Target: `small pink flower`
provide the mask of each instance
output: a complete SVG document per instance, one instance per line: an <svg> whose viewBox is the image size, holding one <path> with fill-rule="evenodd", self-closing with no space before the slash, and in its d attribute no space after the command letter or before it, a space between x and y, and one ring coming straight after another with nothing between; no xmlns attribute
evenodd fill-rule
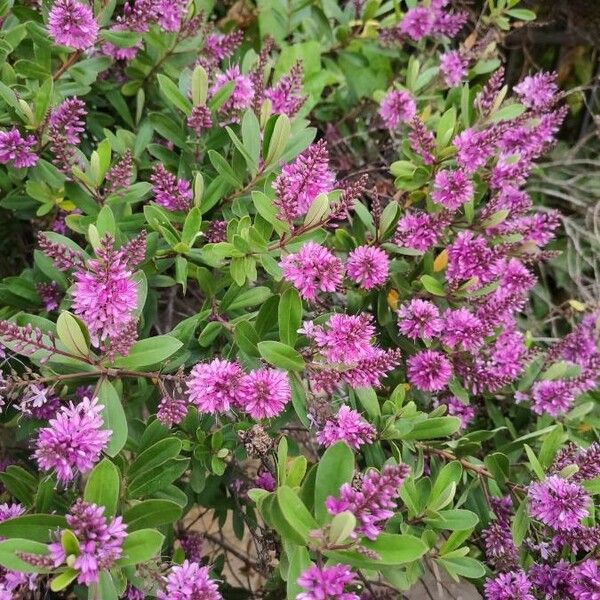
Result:
<svg viewBox="0 0 600 600"><path fill-rule="evenodd" d="M273 417L281 413L291 398L291 390L287 373L273 369L261 369L253 371L242 378L236 400L236 405L246 412L254 419L261 419Z"/></svg>
<svg viewBox="0 0 600 600"><path fill-rule="evenodd" d="M381 249L371 246L364 245L357 248L350 253L347 262L347 268L348 276L362 288L368 290L385 283L389 270L389 260L387 254Z"/></svg>

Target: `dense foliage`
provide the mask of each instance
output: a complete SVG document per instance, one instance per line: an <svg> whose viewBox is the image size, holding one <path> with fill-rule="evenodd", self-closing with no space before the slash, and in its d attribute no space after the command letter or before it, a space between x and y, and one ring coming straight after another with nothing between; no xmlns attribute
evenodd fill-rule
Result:
<svg viewBox="0 0 600 600"><path fill-rule="evenodd" d="M1 412L0 598L187 599L289 598L303 600L365 600L399 598L429 571L471 580L489 600L591 600L600 597L598 498L600 487L598 314L589 302L570 297L555 314L543 315L530 304L531 293L552 293L537 281L540 265L559 258L553 241L561 223L559 212L531 201L526 185L551 147L569 110L553 72L530 73L511 89L505 86L501 51L504 35L536 18L516 0L489 0L477 15L447 0L397 1L261 0L224 6L209 0L0 0L0 206L21 255L0 284ZM218 522L219 535L203 530L206 519Z"/></svg>

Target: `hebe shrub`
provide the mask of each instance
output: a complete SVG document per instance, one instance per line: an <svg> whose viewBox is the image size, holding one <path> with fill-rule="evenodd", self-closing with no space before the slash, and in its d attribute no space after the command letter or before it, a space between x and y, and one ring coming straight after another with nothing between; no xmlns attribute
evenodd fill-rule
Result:
<svg viewBox="0 0 600 600"><path fill-rule="evenodd" d="M297 598L301 600L399 598L429 571L472 580L490 600L590 600L599 596L597 497L600 492L600 454L596 384L600 367L595 313L573 298L560 314L559 340L527 310L540 265L555 255L551 245L561 217L530 201L526 178L553 143L567 112L554 73L531 73L510 91L504 83L499 46L507 30L535 18L515 0L489 0L477 16L442 0L394 2L262 1L224 6L207 0L0 1L0 184L5 217L36 237L22 273L12 272L0 284L2 362L2 495L0 510L0 598L180 599ZM219 536L202 530L207 518L219 522ZM245 565L243 575L229 565L233 556Z"/></svg>

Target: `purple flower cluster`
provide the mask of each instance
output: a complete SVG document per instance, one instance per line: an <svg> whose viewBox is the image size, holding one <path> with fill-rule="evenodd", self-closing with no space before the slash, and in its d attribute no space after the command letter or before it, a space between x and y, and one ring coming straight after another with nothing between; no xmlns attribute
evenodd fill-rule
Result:
<svg viewBox="0 0 600 600"><path fill-rule="evenodd" d="M434 0L428 3L411 8L407 11L402 20L399 27L399 31L413 40L417 41L427 36L444 35L450 37L455 36L460 30L466 22L468 13L461 11L444 10L450 0Z"/></svg>
<svg viewBox="0 0 600 600"><path fill-rule="evenodd" d="M219 115L222 124L234 122L238 122L242 111L250 108L254 95L254 90L252 81L249 76L241 74L239 67L237 65L233 65L225 71L217 73L210 91L212 96L219 92L226 84L233 83L233 90L230 96L222 105L219 110Z"/></svg>
<svg viewBox="0 0 600 600"><path fill-rule="evenodd" d="M265 91L265 97L271 101L272 111L277 114L285 114L292 118L300 109L306 100L306 96L302 95L303 69L301 63L296 63L286 75L282 76L274 86Z"/></svg>
<svg viewBox="0 0 600 600"><path fill-rule="evenodd" d="M447 52L440 56L440 69L447 87L455 87L460 83L466 75L467 71L468 62L463 55L461 55L460 51L455 50Z"/></svg>
<svg viewBox="0 0 600 600"><path fill-rule="evenodd" d="M326 446L330 446L339 441L344 441L355 450L359 450L362 445L372 443L375 438L376 432L375 428L364 419L358 411L352 409L342 404L334 418L327 420L321 431L318 432L317 439L320 444Z"/></svg>
<svg viewBox="0 0 600 600"><path fill-rule="evenodd" d="M348 255L347 264L347 271L348 277L358 284L362 289L369 290L386 282L389 270L389 259L386 252L374 246L368 246L364 245L358 247Z"/></svg>
<svg viewBox="0 0 600 600"><path fill-rule="evenodd" d="M218 590L218 586L209 576L209 568L205 566L201 566L196 562L191 562L186 560L180 565L174 565L170 570L164 581L164 590L159 591L157 596L158 600L222 600L222 597Z"/></svg>
<svg viewBox="0 0 600 600"><path fill-rule="evenodd" d="M282 259L280 265L283 271L284 278L292 283L298 290L303 298L310 300L314 300L318 291L325 292L335 292L342 282L344 269L342 261L326 248L314 242L306 242L297 253L291 253Z"/></svg>
<svg viewBox="0 0 600 600"><path fill-rule="evenodd" d="M127 535L126 526L122 521L122 517L118 516L113 518L109 521L104 514L105 508L101 506L78 499L72 507L66 517L68 526L79 542L79 553L75 556L68 556L60 540L49 544L49 552L56 568L66 564L78 571L77 581L81 584L88 585L98 582L100 571L110 569L121 556L123 542Z"/></svg>
<svg viewBox="0 0 600 600"><path fill-rule="evenodd" d="M36 143L36 138L32 134L24 138L15 127L11 130L7 131L0 131L0 164L9 164L17 168L25 168L33 166L37 163L39 157L32 150Z"/></svg>
<svg viewBox="0 0 600 600"><path fill-rule="evenodd" d="M273 188L277 194L274 203L278 210L278 216L282 221L292 222L297 218L306 214L310 206L319 194L332 192L335 182L335 177L329 167L329 156L325 140L321 140L310 146L291 163L283 166L281 172L273 182Z"/></svg>
<svg viewBox="0 0 600 600"><path fill-rule="evenodd" d="M351 592L345 592L346 587L356 582L356 576L348 566L339 564L328 567L321 567L314 565L305 570L298 579L298 584L305 590L296 596L296 600L359 600L359 596Z"/></svg>
<svg viewBox="0 0 600 600"><path fill-rule="evenodd" d="M396 130L401 123L410 123L416 115L416 104L409 92L401 90L392 89L387 94L382 101L379 109L379 113L387 128L391 130Z"/></svg>
<svg viewBox="0 0 600 600"><path fill-rule="evenodd" d="M77 98L68 98L52 111L48 120L48 138L51 150L54 156L53 160L56 166L65 172L69 172L75 160L75 147L81 142L81 137L85 130L85 117L87 113L84 102Z"/></svg>
<svg viewBox="0 0 600 600"><path fill-rule="evenodd" d="M255 370L245 375L239 364L225 360L215 359L211 362L198 364L192 370L187 380L187 389L189 401L203 413L220 413L236 408L248 413L254 419L270 418L282 412L292 396L287 374L282 371L267 368Z"/></svg>
<svg viewBox="0 0 600 600"><path fill-rule="evenodd" d="M50 420L48 426L40 429L37 437L34 455L40 468L46 471L55 470L59 481L68 482L74 478L77 472L84 473L90 471L100 457L101 453L106 447L112 431L103 428L104 423L100 413L104 407L98 404L97 399L84 398L77 406L71 403L67 406L61 408L56 417Z"/></svg>
<svg viewBox="0 0 600 600"><path fill-rule="evenodd" d="M553 475L540 482L532 483L529 487L528 496L529 500L528 507L530 515L552 528L559 531L575 529L583 518L587 516L590 498L584 489L580 484L566 480L557 475Z"/></svg>
<svg viewBox="0 0 600 600"><path fill-rule="evenodd" d="M68 46L80 50L84 50L94 45L98 34L99 27L94 17L93 12L90 6L77 0L56 0L50 10L48 17L48 31L50 35L57 44Z"/></svg>
<svg viewBox="0 0 600 600"><path fill-rule="evenodd" d="M85 269L77 270L74 275L75 281L73 292L73 307L76 314L82 318L88 328L92 342L98 346L109 338L119 344L119 350L128 349L136 337L134 312L137 308L138 298L137 288L132 276L131 267L141 261L139 255L132 257L125 247L118 251L113 250L113 239L107 233L96 252L97 259L89 260ZM125 332L128 339L122 339Z"/></svg>
<svg viewBox="0 0 600 600"><path fill-rule="evenodd" d="M371 540L375 540L381 532L383 523L393 516L396 505L395 501L399 495L399 489L409 474L410 470L408 466L404 464L398 465L386 465L381 472L373 470L367 473L363 479L359 489L355 489L348 483L342 485L338 498L331 496L326 499L326 506L328 511L332 516L345 511L351 511L357 519L357 525L353 536L363 535Z"/></svg>
<svg viewBox="0 0 600 600"><path fill-rule="evenodd" d="M191 205L193 196L189 181L177 178L166 170L162 164L157 164L154 168L151 177L151 182L153 186L153 191L156 202L161 206L173 211L188 211Z"/></svg>

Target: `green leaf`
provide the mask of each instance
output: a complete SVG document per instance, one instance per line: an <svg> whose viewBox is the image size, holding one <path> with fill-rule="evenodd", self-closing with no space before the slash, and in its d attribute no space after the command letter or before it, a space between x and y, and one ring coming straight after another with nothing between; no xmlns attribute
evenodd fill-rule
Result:
<svg viewBox="0 0 600 600"><path fill-rule="evenodd" d="M154 443L139 454L130 467L129 474L130 479L137 477L164 463L173 458L176 458L180 453L183 445L181 440L175 437L166 437Z"/></svg>
<svg viewBox="0 0 600 600"><path fill-rule="evenodd" d="M296 493L289 487L284 485L278 488L276 493L277 497L277 501L282 514L290 526L308 543L310 532L319 528L317 523Z"/></svg>
<svg viewBox="0 0 600 600"><path fill-rule="evenodd" d="M18 537L33 541L49 543L51 534L58 529L66 528L67 524L64 516L59 515L41 514L30 514L10 519L0 523L0 536L8 538L13 538Z"/></svg>
<svg viewBox="0 0 600 600"><path fill-rule="evenodd" d="M243 145L249 158L248 166L254 175L258 167L260 157L261 141L260 124L253 110L247 110L242 118L241 128Z"/></svg>
<svg viewBox="0 0 600 600"><path fill-rule="evenodd" d="M139 529L128 534L123 543L123 557L116 563L121 566L133 565L147 561L159 554L164 538L160 532L154 529Z"/></svg>
<svg viewBox="0 0 600 600"><path fill-rule="evenodd" d="M168 335L161 335L141 340L133 345L126 357L118 357L115 361L115 365L122 368L136 369L140 369L161 363L177 352L183 346L182 342Z"/></svg>
<svg viewBox="0 0 600 600"><path fill-rule="evenodd" d="M72 354L83 357L89 357L89 338L85 330L85 326L76 319L72 314L67 311L63 311L59 316L57 320L56 327L57 335L61 341Z"/></svg>
<svg viewBox="0 0 600 600"><path fill-rule="evenodd" d="M351 481L354 474L354 455L351 449L343 442L337 442L326 450L318 464L316 476L315 489L315 514L317 521L322 524L332 520L325 506L325 500L330 496L339 497L340 486Z"/></svg>
<svg viewBox="0 0 600 600"><path fill-rule="evenodd" d="M85 486L84 493L84 500L105 507L105 515L112 516L116 513L120 489L120 474L118 469L110 460L105 458L96 465L90 474Z"/></svg>
<svg viewBox="0 0 600 600"><path fill-rule="evenodd" d="M525 444L524 448L528 457L531 469L535 474L540 481L545 479L545 475L544 470L539 461L537 457L532 449L529 445Z"/></svg>
<svg viewBox="0 0 600 600"><path fill-rule="evenodd" d="M100 33L100 37L104 40L117 47L122 48L132 48L141 41L141 34L133 31L117 31L104 29Z"/></svg>
<svg viewBox="0 0 600 600"><path fill-rule="evenodd" d="M186 217L183 227L181 239L183 243L190 247L193 246L194 242L200 231L201 221L201 213L199 207L193 207Z"/></svg>
<svg viewBox="0 0 600 600"><path fill-rule="evenodd" d="M200 65L196 65L192 73L191 84L192 99L194 106L205 105L208 92L208 76L205 69Z"/></svg>
<svg viewBox="0 0 600 600"><path fill-rule="evenodd" d="M436 134L436 145L438 149L442 149L447 146L452 137L456 123L456 108L452 105L441 117L438 123Z"/></svg>
<svg viewBox="0 0 600 600"><path fill-rule="evenodd" d="M372 387L362 387L360 388L355 388L354 392L359 401L371 418L375 418L381 415L381 411L376 392Z"/></svg>
<svg viewBox="0 0 600 600"><path fill-rule="evenodd" d="M97 585L98 590L97 597L103 600L118 600L119 596L113 577L109 571L101 571L99 575L99 581ZM94 591L94 586L92 585L89 589L89 593L88 598L91 600L95 600L96 595Z"/></svg>
<svg viewBox="0 0 600 600"><path fill-rule="evenodd" d="M164 489L174 481L183 475L189 465L189 459L183 458L172 459L158 466L153 468L130 481L127 490L130 498L138 498L149 495Z"/></svg>
<svg viewBox="0 0 600 600"><path fill-rule="evenodd" d="M281 342L290 346L294 346L298 336L298 329L301 327L303 311L302 301L297 291L292 288L288 288L281 296L278 308L278 317L279 335Z"/></svg>
<svg viewBox="0 0 600 600"><path fill-rule="evenodd" d="M463 530L473 528L479 521L477 514L471 511L462 509L451 509L449 510L441 511L437 513L437 516L425 518L425 522L430 526L438 529L457 530Z"/></svg>
<svg viewBox="0 0 600 600"><path fill-rule="evenodd" d="M40 87L35 98L35 124L38 126L42 124L45 119L52 100L53 88L53 79L50 75Z"/></svg>
<svg viewBox="0 0 600 600"><path fill-rule="evenodd" d="M128 533L141 529L172 523L180 518L182 514L182 508L176 503L170 500L158 499L150 499L138 503L123 513L123 519L127 526Z"/></svg>
<svg viewBox="0 0 600 600"><path fill-rule="evenodd" d="M553 461L556 453L561 444L561 441L563 437L563 426L559 422L545 439L542 444L539 454L539 461L545 469L549 468Z"/></svg>
<svg viewBox="0 0 600 600"><path fill-rule="evenodd" d="M516 103L510 104L503 107L491 115L490 120L491 122L508 121L512 120L520 116L525 111L525 107L522 104Z"/></svg>
<svg viewBox="0 0 600 600"><path fill-rule="evenodd" d="M524 498L522 501L513 518L511 526L511 531L514 543L517 548L521 546L528 532L530 521L527 508L527 498Z"/></svg>
<svg viewBox="0 0 600 600"><path fill-rule="evenodd" d="M381 533L376 540L361 539L361 545L375 553L378 558L368 558L363 554L356 551L325 551L324 554L329 558L337 562L341 562L357 568L362 568L379 570L383 567L395 566L415 561L425 554L428 549L427 545L420 539L412 535Z"/></svg>
<svg viewBox="0 0 600 600"><path fill-rule="evenodd" d="M455 557L449 557L437 558L436 561L447 569L450 574L454 576L461 576L472 579L478 579L484 576L486 572L482 563L472 558L464 556L457 556Z"/></svg>
<svg viewBox="0 0 600 600"><path fill-rule="evenodd" d="M10 570L27 573L49 573L55 569L35 566L18 558L17 553L26 553L43 556L47 556L49 552L47 544L49 540L45 543L38 542L27 539L18 538L14 538L0 542L0 565Z"/></svg>
<svg viewBox="0 0 600 600"><path fill-rule="evenodd" d="M285 370L300 371L304 369L304 361L301 355L293 348L283 343L275 341L263 341L258 344L258 349L261 356L268 362L274 366Z"/></svg>
<svg viewBox="0 0 600 600"><path fill-rule="evenodd" d="M34 499L38 485L38 479L21 467L17 465L11 465L6 468L5 473L0 473L0 479L4 484L7 490L18 500L27 507L31 507L34 503Z"/></svg>
<svg viewBox="0 0 600 600"><path fill-rule="evenodd" d="M234 333L234 339L241 350L250 356L257 357L259 356L257 345L259 343L260 339L255 329L251 323L247 321L241 321L235 326Z"/></svg>
<svg viewBox="0 0 600 600"><path fill-rule="evenodd" d="M334 516L330 525L329 538L330 543L334 545L338 545L346 541L354 530L357 522L356 518L351 511L344 511Z"/></svg>
<svg viewBox="0 0 600 600"><path fill-rule="evenodd" d="M423 440L432 439L450 436L460 428L460 420L456 417L433 417L423 421L415 423L411 431L401 435L401 438L407 440Z"/></svg>
<svg viewBox="0 0 600 600"><path fill-rule="evenodd" d="M577 377L581 371L581 366L565 361L559 361L554 363L546 370L541 374L541 379L546 380L554 380L564 378L572 378Z"/></svg>
<svg viewBox="0 0 600 600"><path fill-rule="evenodd" d="M281 114L276 119L268 145L265 161L265 166L271 166L281 157L286 147L290 137L291 127L290 120L287 115Z"/></svg>
<svg viewBox="0 0 600 600"><path fill-rule="evenodd" d="M50 585L50 589L55 592L59 592L67 587L76 579L79 574L79 571L75 569L69 567L64 571L55 576L51 581Z"/></svg>
<svg viewBox="0 0 600 600"><path fill-rule="evenodd" d="M526 9L522 9L516 8L518 9L512 9L504 11L509 15L516 19L527 21L531 21L536 19L536 13L530 10Z"/></svg>
<svg viewBox="0 0 600 600"><path fill-rule="evenodd" d="M100 404L104 407L101 414L104 423L103 428L110 430L111 433L105 453L112 457L117 455L127 442L128 434L128 421L120 398L116 390L109 380L103 378L98 389L97 396Z"/></svg>
<svg viewBox="0 0 600 600"><path fill-rule="evenodd" d="M229 182L232 187L237 188L241 188L243 184L227 161L217 152L211 149L207 152L211 163L215 169L225 180Z"/></svg>
<svg viewBox="0 0 600 600"><path fill-rule="evenodd" d="M296 582L300 576L311 564L309 552L305 546L295 546L289 558L289 566L287 574L287 598L296 598L304 589Z"/></svg>
<svg viewBox="0 0 600 600"><path fill-rule="evenodd" d="M191 114L192 106L188 99L182 94L174 82L164 75L158 73L157 78L160 90L169 103L180 110L188 116Z"/></svg>
<svg viewBox="0 0 600 600"><path fill-rule="evenodd" d="M438 296L445 296L446 294L442 283L432 276L428 275L423 275L420 280L425 290L431 294Z"/></svg>

